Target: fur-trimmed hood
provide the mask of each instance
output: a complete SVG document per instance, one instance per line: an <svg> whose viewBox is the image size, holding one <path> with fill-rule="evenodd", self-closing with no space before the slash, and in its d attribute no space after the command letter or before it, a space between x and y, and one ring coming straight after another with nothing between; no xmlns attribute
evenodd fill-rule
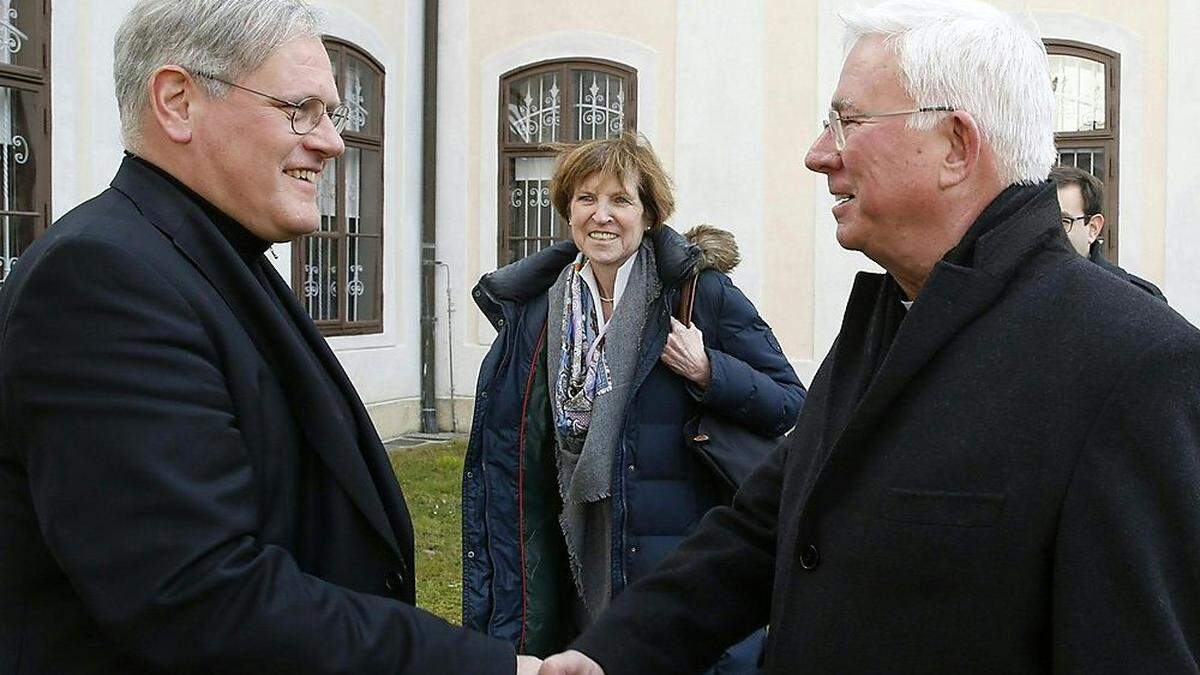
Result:
<svg viewBox="0 0 1200 675"><path fill-rule="evenodd" d="M712 269L728 274L741 262L740 253L734 235L730 232L706 223L702 223L688 230L683 236L691 244L695 245L700 251L702 256L697 271Z"/></svg>

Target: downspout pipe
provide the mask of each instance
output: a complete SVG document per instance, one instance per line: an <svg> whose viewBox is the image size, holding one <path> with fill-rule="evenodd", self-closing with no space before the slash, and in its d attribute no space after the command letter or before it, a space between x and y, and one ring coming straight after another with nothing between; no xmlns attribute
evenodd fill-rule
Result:
<svg viewBox="0 0 1200 675"><path fill-rule="evenodd" d="M437 258L436 203L438 80L438 0L424 0L423 23L423 94L422 117L422 166L421 288L421 432L434 433L439 431L436 406L436 355L435 351L436 311L435 283Z"/></svg>

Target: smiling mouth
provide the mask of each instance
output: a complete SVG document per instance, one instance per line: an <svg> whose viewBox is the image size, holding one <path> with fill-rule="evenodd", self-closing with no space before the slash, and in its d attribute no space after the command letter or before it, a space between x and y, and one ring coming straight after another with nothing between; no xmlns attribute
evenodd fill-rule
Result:
<svg viewBox="0 0 1200 675"><path fill-rule="evenodd" d="M848 194L834 194L835 200L835 208L844 204L854 199L856 195Z"/></svg>
<svg viewBox="0 0 1200 675"><path fill-rule="evenodd" d="M309 183L315 183L318 172L316 171L304 169L292 169L290 170L285 170L284 173L289 176Z"/></svg>
<svg viewBox="0 0 1200 675"><path fill-rule="evenodd" d="M604 241L610 241L618 238L617 234L609 232L597 231L588 233L588 238L593 240Z"/></svg>

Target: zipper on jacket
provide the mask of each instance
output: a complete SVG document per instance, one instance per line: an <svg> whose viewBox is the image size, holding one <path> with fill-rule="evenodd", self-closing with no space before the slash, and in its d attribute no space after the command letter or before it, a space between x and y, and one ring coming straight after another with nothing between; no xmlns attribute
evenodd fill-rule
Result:
<svg viewBox="0 0 1200 675"><path fill-rule="evenodd" d="M548 319L538 338L533 354L523 396L518 439L518 483L517 487L518 505L518 539L521 582L521 627L518 651L523 651L526 645L527 611L528 600L525 531L524 489L526 433L527 429L528 409L540 354L544 347L548 326Z"/></svg>

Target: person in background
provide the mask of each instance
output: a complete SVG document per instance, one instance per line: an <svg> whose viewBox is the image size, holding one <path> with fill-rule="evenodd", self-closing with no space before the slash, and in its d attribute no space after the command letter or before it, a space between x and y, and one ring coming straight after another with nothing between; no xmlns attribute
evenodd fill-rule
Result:
<svg viewBox="0 0 1200 675"><path fill-rule="evenodd" d="M708 510L729 498L720 480L688 444L684 428L700 413L720 415L764 436L778 436L792 427L806 393L767 324L725 273L738 258L730 236L708 227L695 232L693 245L665 224L674 210L674 196L662 165L645 139L629 133L562 149L551 184L552 203L565 222L570 239L482 277L473 294L498 334L480 368L473 425L464 466L464 624L511 642L521 651L540 655L562 649L634 580L646 574L689 533ZM721 660L718 672L754 672L763 636L749 625L737 638L745 640ZM674 319L682 287L700 269L692 327Z"/></svg>
<svg viewBox="0 0 1200 675"><path fill-rule="evenodd" d="M1103 183L1095 176L1076 167L1068 166L1054 166L1050 173L1050 179L1056 186L1062 215L1061 222L1074 249L1081 255L1120 278L1125 280L1154 297L1166 303L1166 298L1156 285L1130 273L1106 259L1102 251L1102 242L1099 238L1105 224L1105 218L1101 211L1103 200Z"/></svg>
<svg viewBox="0 0 1200 675"><path fill-rule="evenodd" d="M60 218L26 253L0 292L0 673L492 673L535 672L538 660L514 656L512 645L456 626L414 607L413 531L408 509L378 435L350 381L296 297L263 255L272 243L292 240L318 228L317 181L344 147L339 131L346 120L314 10L300 0L143 0L134 5L115 36L115 83L127 153L109 189Z"/></svg>
<svg viewBox="0 0 1200 675"><path fill-rule="evenodd" d="M1045 49L1037 33L990 4L973 0L891 0L844 16L848 49L823 132L805 156L807 168L826 176L839 245L865 254L886 271L857 276L838 336L815 376L797 426L777 452L744 482L731 507L719 507L653 572L629 588L563 654L546 658L541 675L695 673L749 628L769 622L766 673L1194 673L1200 658L1200 331L1159 301L1080 258L1064 234L1054 185L1046 180L1055 158L1052 119L1054 102Z"/></svg>

